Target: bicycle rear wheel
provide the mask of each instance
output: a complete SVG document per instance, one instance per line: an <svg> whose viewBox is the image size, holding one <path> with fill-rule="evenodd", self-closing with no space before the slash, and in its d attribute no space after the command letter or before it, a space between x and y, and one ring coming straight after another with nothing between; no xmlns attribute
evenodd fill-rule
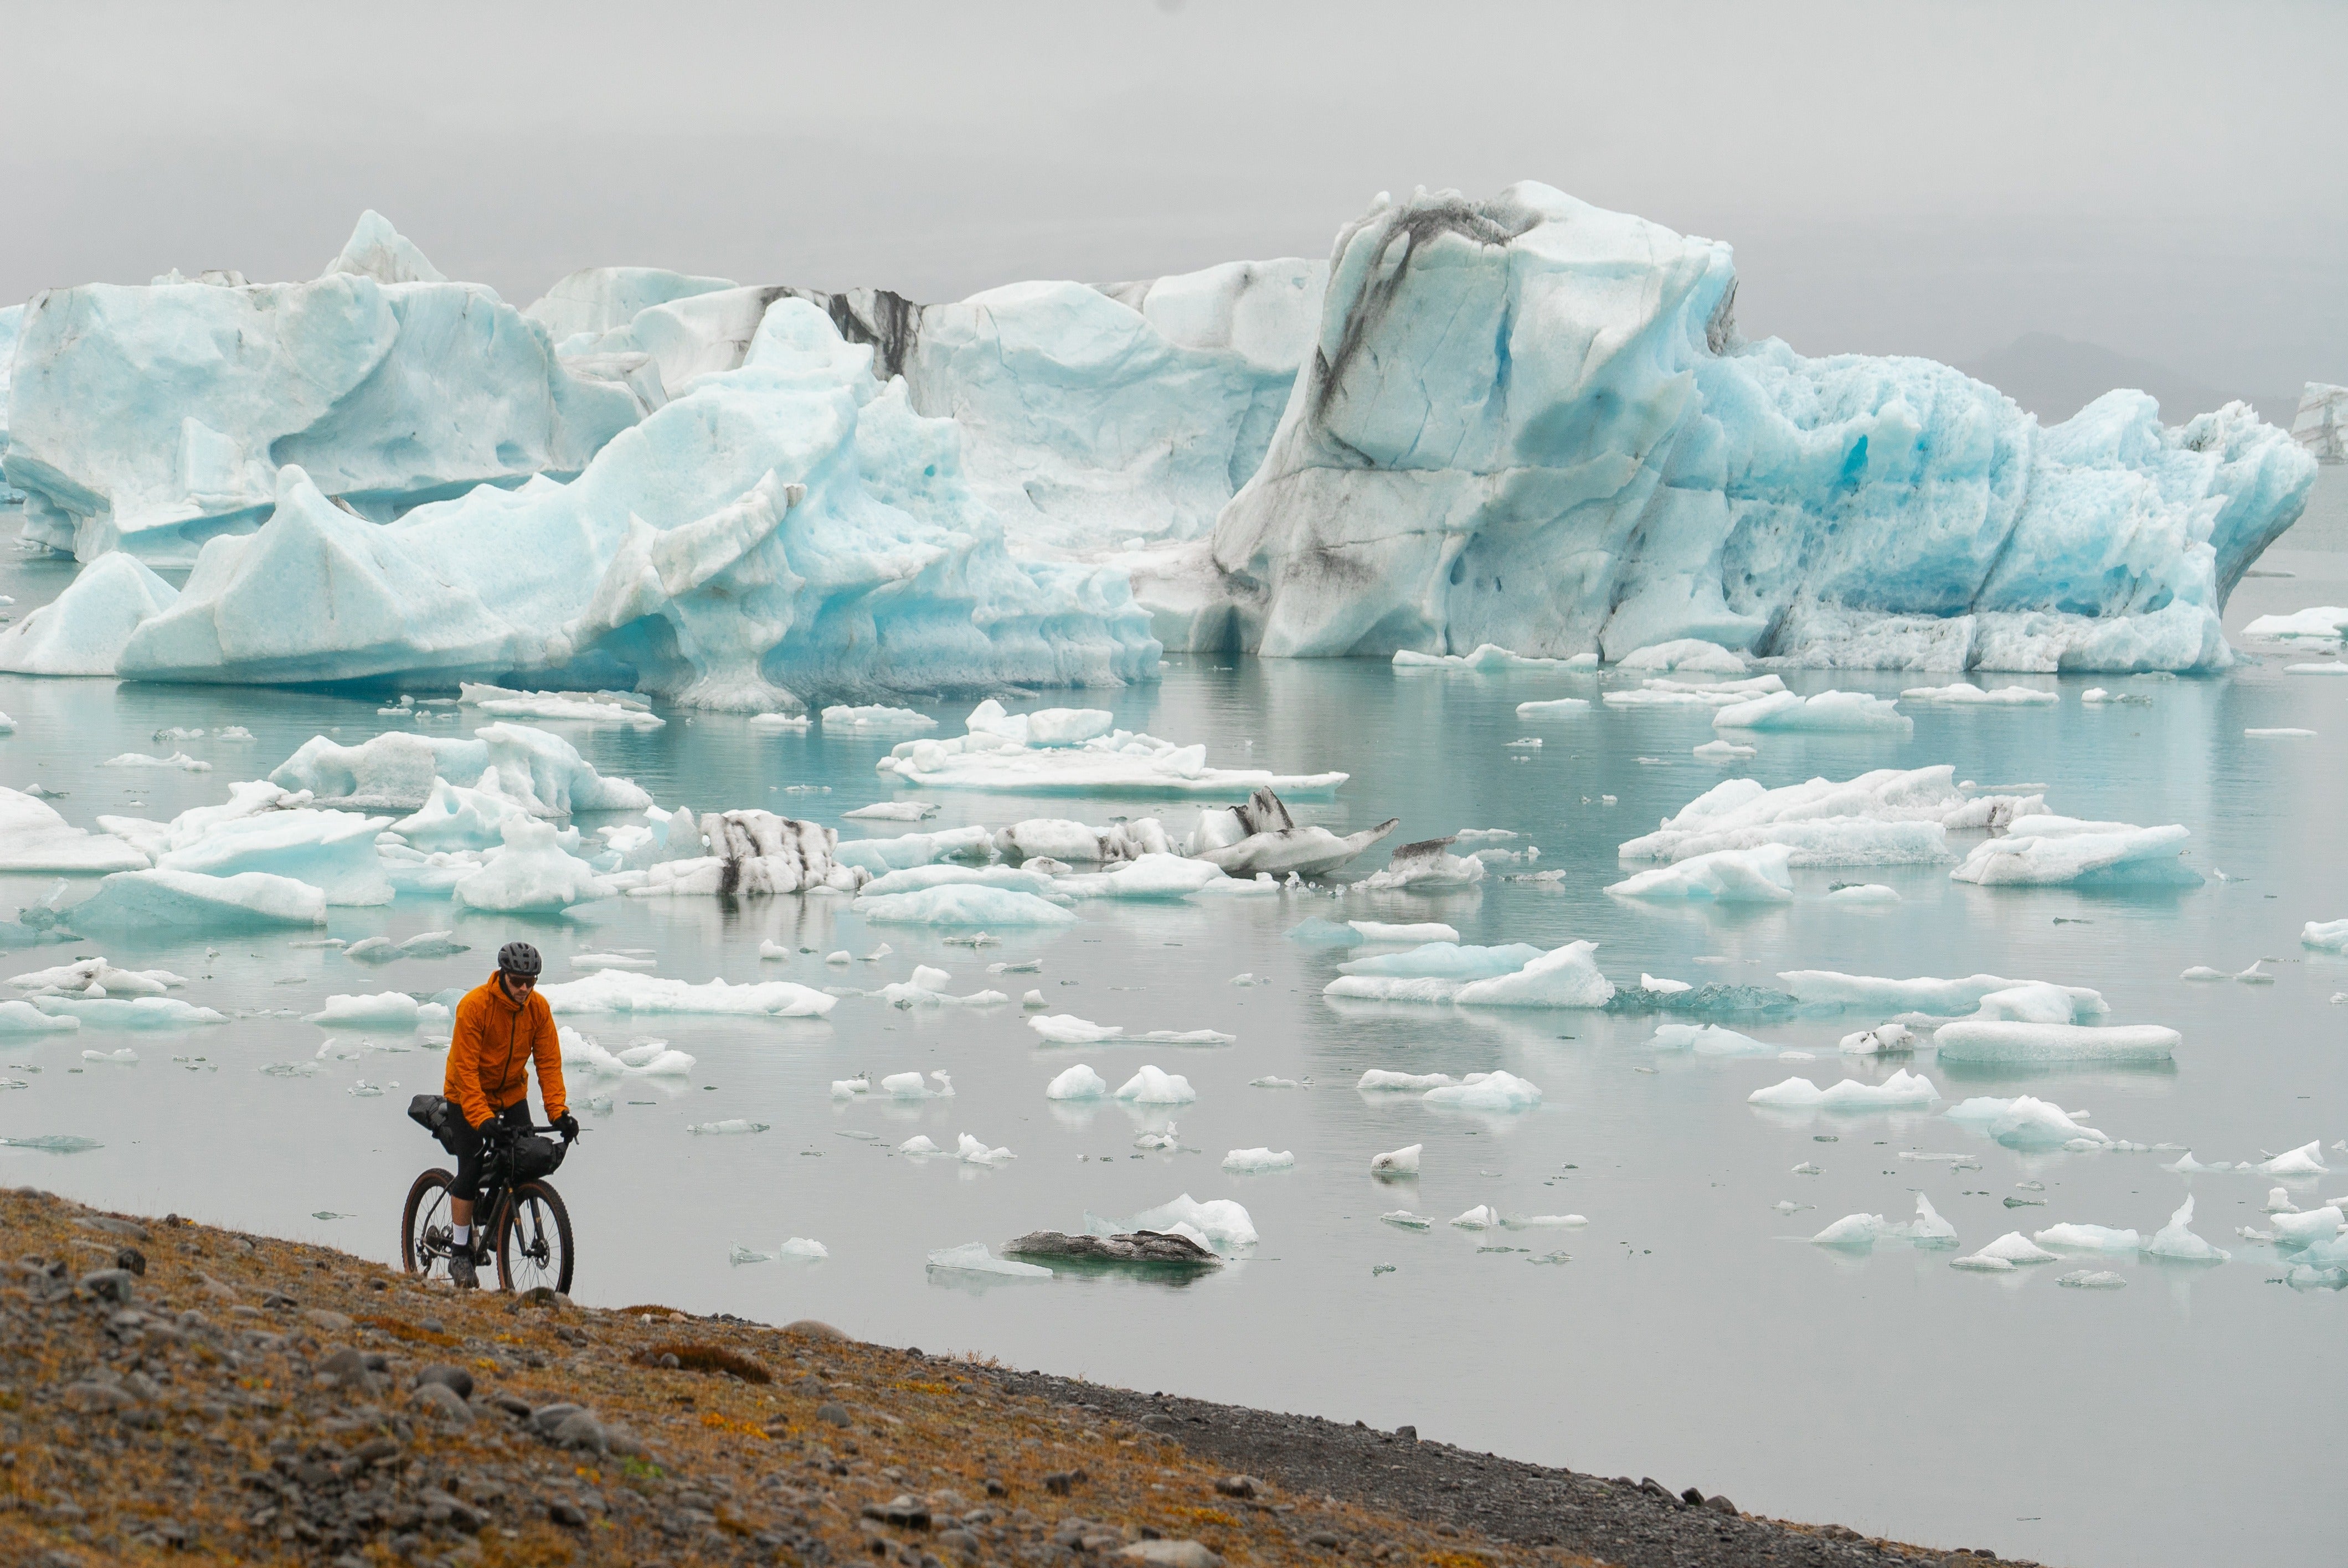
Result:
<svg viewBox="0 0 2348 1568"><path fill-rule="evenodd" d="M446 1277L450 1219L447 1192L453 1181L452 1173L434 1167L420 1173L412 1184L402 1212L401 1263L407 1273Z"/></svg>
<svg viewBox="0 0 2348 1568"><path fill-rule="evenodd" d="M509 1291L520 1292L544 1286L567 1295L572 1284L574 1260L572 1225L562 1199L548 1182L533 1180L517 1186L500 1206L497 1231L497 1259L501 1285Z"/></svg>

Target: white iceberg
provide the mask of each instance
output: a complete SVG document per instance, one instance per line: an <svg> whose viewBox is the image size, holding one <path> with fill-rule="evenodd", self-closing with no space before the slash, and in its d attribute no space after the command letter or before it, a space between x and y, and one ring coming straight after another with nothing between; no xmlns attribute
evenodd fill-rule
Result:
<svg viewBox="0 0 2348 1568"><path fill-rule="evenodd" d="M2262 1173L2283 1175L2329 1174L2328 1168L2322 1163L2320 1139L2266 1160L2256 1168Z"/></svg>
<svg viewBox="0 0 2348 1568"><path fill-rule="evenodd" d="M2192 1233L2189 1227L2194 1215L2195 1199L2189 1193L2167 1224L2144 1245L2144 1252L2154 1256L2189 1262L2226 1262L2230 1255Z"/></svg>
<svg viewBox="0 0 2348 1568"><path fill-rule="evenodd" d="M1447 1074L1412 1074L1391 1070L1372 1069L1365 1071L1356 1084L1357 1090L1363 1091L1403 1091L1418 1092L1436 1088L1457 1085L1461 1080Z"/></svg>
<svg viewBox="0 0 2348 1568"><path fill-rule="evenodd" d="M1901 692L1901 700L1933 704L1961 706L2020 707L2054 706L2060 702L2059 692L2049 690L2014 685L1988 689L1962 682L1939 687L1909 688Z"/></svg>
<svg viewBox="0 0 2348 1568"><path fill-rule="evenodd" d="M145 868L149 856L118 837L74 827L46 802L23 792L0 786L0 871L39 872L113 872Z"/></svg>
<svg viewBox="0 0 2348 1568"><path fill-rule="evenodd" d="M1420 1172L1423 1143L1415 1143L1397 1150L1375 1154L1369 1166L1373 1174L1382 1176L1416 1176Z"/></svg>
<svg viewBox="0 0 2348 1568"><path fill-rule="evenodd" d="M1478 645L1468 654L1428 653L1405 650L1395 651L1391 661L1396 669L1438 669L1459 672L1491 673L1525 670L1593 669L1598 661L1594 655L1578 655L1569 659L1523 655L1488 642Z"/></svg>
<svg viewBox="0 0 2348 1568"><path fill-rule="evenodd" d="M2035 1232L2032 1239L2043 1247L2061 1250L2118 1253L2132 1253L2141 1250L2142 1239L2135 1229L2118 1229L2093 1225L2064 1223Z"/></svg>
<svg viewBox="0 0 2348 1568"><path fill-rule="evenodd" d="M305 1016L303 1021L323 1027L413 1029L417 1021L418 1003L414 997L399 992L386 992L369 995L330 995L320 1011Z"/></svg>
<svg viewBox="0 0 2348 1568"><path fill-rule="evenodd" d="M1365 941L1375 942L1436 944L1459 942L1459 933L1456 927L1441 922L1393 923L1357 919L1346 922ZM1539 950L1523 945L1518 945L1529 957ZM1518 950L1513 949L1481 949L1487 951ZM1353 966L1347 965L1347 972L1353 972Z"/></svg>
<svg viewBox="0 0 2348 1568"><path fill-rule="evenodd" d="M1781 971L1776 979L1798 1000L1882 1013L1912 1012L1942 1018L1960 1018L1974 1012L1988 996L2039 984L1982 974L1953 979L1923 977L1904 979L1853 975L1826 970ZM2109 1009L2099 993L2086 988L2059 988L2071 999L2074 1020L2082 1021L2105 1015Z"/></svg>
<svg viewBox="0 0 2348 1568"><path fill-rule="evenodd" d="M1045 1098L1057 1101L1075 1101L1098 1099L1108 1096L1109 1089L1107 1081L1086 1064L1078 1063L1055 1076L1045 1088Z"/></svg>
<svg viewBox="0 0 2348 1568"><path fill-rule="evenodd" d="M1122 1225L1087 1215L1087 1228L1095 1235L1111 1235L1142 1231L1187 1234L1220 1253L1256 1245L1260 1236L1246 1208L1232 1199L1197 1202L1186 1193L1168 1203L1137 1214Z"/></svg>
<svg viewBox="0 0 2348 1568"><path fill-rule="evenodd" d="M355 807L420 811L442 779L475 779L494 772L497 792L538 815L561 816L575 812L646 810L654 805L650 795L629 780L604 777L587 763L570 742L547 731L519 723L500 723L477 728L471 740L395 731L347 746L321 734L305 743L270 775L269 782L289 791L308 791L318 800Z"/></svg>
<svg viewBox="0 0 2348 1568"><path fill-rule="evenodd" d="M876 874L948 861L990 862L995 856L996 846L993 835L982 825L973 825L930 833L910 833L892 837L848 841L839 844L833 852L839 863Z"/></svg>
<svg viewBox="0 0 2348 1568"><path fill-rule="evenodd" d="M771 980L733 985L719 978L696 985L682 980L617 969L602 969L575 980L540 987L540 993L556 1014L663 1014L710 1016L822 1017L831 1012L839 999L788 980Z"/></svg>
<svg viewBox="0 0 2348 1568"><path fill-rule="evenodd" d="M920 730L936 728L937 720L911 710L886 705L832 705L821 710L822 726L827 733L839 732L843 733Z"/></svg>
<svg viewBox="0 0 2348 1568"><path fill-rule="evenodd" d="M292 878L253 871L221 877L182 871L151 869L115 873L103 878L91 897L70 909L70 924L85 932L180 930L205 932L324 926L326 903L321 889Z"/></svg>
<svg viewBox="0 0 2348 1568"><path fill-rule="evenodd" d="M2009 1099L1979 1095L1961 1102L1945 1113L1950 1119L1980 1126L1992 1139L2008 1147L2024 1150L2042 1150L2058 1147L2085 1150L2106 1147L2113 1142L2106 1135L2078 1122L2087 1112L2070 1112L2053 1103L2024 1095Z"/></svg>
<svg viewBox="0 0 2348 1568"><path fill-rule="evenodd" d="M1772 789L1748 778L1727 779L1697 797L1653 833L1621 844L1618 853L1625 860L1681 860L1714 851L1783 844L1794 849L1791 864L1800 866L1921 864L1952 859L1945 835L1950 831L2004 828L2016 816L2041 812L2043 796L1969 793L1956 787L1953 765L1940 764L1910 770L1879 768L1839 783L1820 778Z"/></svg>
<svg viewBox="0 0 2348 1568"><path fill-rule="evenodd" d="M1658 1026L1647 1044L1653 1050L1687 1050L1704 1056L1778 1058L1785 1054L1785 1049L1715 1024L1666 1023Z"/></svg>
<svg viewBox="0 0 2348 1568"><path fill-rule="evenodd" d="M1490 1072L1468 1074L1459 1083L1429 1089L1423 1097L1427 1103L1462 1110L1488 1112L1519 1112L1540 1105L1543 1093L1538 1086L1502 1070Z"/></svg>
<svg viewBox="0 0 2348 1568"><path fill-rule="evenodd" d="M1984 1262L2000 1266L2008 1270L2023 1266L2058 1261L2059 1255L2037 1245L2018 1231L2007 1233L1968 1256L1954 1260L1954 1266L1978 1266Z"/></svg>
<svg viewBox="0 0 2348 1568"><path fill-rule="evenodd" d="M1293 1168L1296 1163L1293 1152L1276 1152L1265 1147L1228 1151L1221 1163L1221 1168L1228 1172L1241 1173L1256 1173Z"/></svg>
<svg viewBox="0 0 2348 1568"><path fill-rule="evenodd" d="M963 883L950 883L914 891L859 898L856 910L871 923L984 927L1062 926L1075 923L1076 914L1035 894L1013 888Z"/></svg>
<svg viewBox="0 0 2348 1568"><path fill-rule="evenodd" d="M1238 800L1266 786L1283 795L1330 795L1346 778L1343 773L1281 776L1262 769L1216 769L1206 765L1204 745L1185 745L1120 729L1069 745L1021 743L1002 733L1009 714L992 698L972 711L964 736L903 742L876 765L902 783L925 787L1045 794L1107 794L1189 795Z"/></svg>
<svg viewBox="0 0 2348 1568"><path fill-rule="evenodd" d="M1913 720L1899 712L1895 702L1862 692L1827 691L1806 696L1788 692L1773 693L1720 709L1712 717L1715 729L1726 731L1828 733L1886 732L1906 736L1913 733Z"/></svg>
<svg viewBox="0 0 2348 1568"><path fill-rule="evenodd" d="M973 1242L956 1246L931 1251L926 1256L929 1269L1014 1277L1051 1278L1054 1272L1047 1267L994 1256L983 1242Z"/></svg>
<svg viewBox="0 0 2348 1568"><path fill-rule="evenodd" d="M563 852L552 824L528 817L509 819L502 827L503 847L489 854L480 869L455 883L449 893L460 908L499 913L547 913L611 896L614 889L586 862Z"/></svg>
<svg viewBox="0 0 2348 1568"><path fill-rule="evenodd" d="M1944 1062L1995 1063L2146 1062L2170 1060L2182 1037L2174 1030L2150 1025L2090 1027L2062 1023L1963 1020L1943 1025L1934 1037L1940 1058Z"/></svg>
<svg viewBox="0 0 2348 1568"><path fill-rule="evenodd" d="M2190 831L2179 824L2155 827L2040 815L2016 817L2004 835L1977 844L1951 875L1954 880L1987 886L2199 886L2203 879L2178 858Z"/></svg>
<svg viewBox="0 0 2348 1568"><path fill-rule="evenodd" d="M1879 1085L1845 1079L1823 1090L1806 1078L1795 1077L1748 1094L1748 1102L1769 1107L1850 1111L1925 1106L1940 1096L1929 1079L1904 1071L1898 1071Z"/></svg>
<svg viewBox="0 0 2348 1568"><path fill-rule="evenodd" d="M562 722L582 722L600 726L648 730L664 728L666 722L653 713L642 700L620 692L569 692L514 690L483 683L459 682L461 704L503 719L532 718Z"/></svg>
<svg viewBox="0 0 2348 1568"><path fill-rule="evenodd" d="M2348 919L2328 922L2311 921L2304 924L2300 939L2302 946L2326 952L2348 953Z"/></svg>
<svg viewBox="0 0 2348 1568"><path fill-rule="evenodd" d="M179 592L130 553L117 550L99 556L75 577L55 600L0 631L0 671L60 676L113 676L123 645L140 623L171 605Z"/></svg>
<svg viewBox="0 0 2348 1568"><path fill-rule="evenodd" d="M1145 1065L1115 1091L1115 1099L1140 1104L1184 1104L1195 1102L1197 1095L1185 1076L1169 1074L1151 1065Z"/></svg>
<svg viewBox="0 0 2348 1568"><path fill-rule="evenodd" d="M1716 850L1637 873L1603 889L1617 897L1684 900L1725 903L1789 902L1794 896L1788 867L1795 851L1784 844L1766 844L1756 848Z"/></svg>
<svg viewBox="0 0 2348 1568"><path fill-rule="evenodd" d="M1159 821L1152 816L1096 827L1066 819L1039 818L1018 822L995 833L995 844L1004 856L1016 859L1046 858L1068 864L1117 864L1152 853L1171 853L1175 847Z"/></svg>

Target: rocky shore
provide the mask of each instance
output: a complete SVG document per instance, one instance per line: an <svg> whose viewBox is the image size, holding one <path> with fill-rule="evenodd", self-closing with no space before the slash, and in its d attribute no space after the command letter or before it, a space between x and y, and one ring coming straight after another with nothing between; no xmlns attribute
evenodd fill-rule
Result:
<svg viewBox="0 0 2348 1568"><path fill-rule="evenodd" d="M1356 1426L1119 1389L853 1340L829 1326L692 1317L652 1303L606 1311L553 1297L454 1293L332 1250L166 1219L129 1219L25 1188L0 1194L0 1561L51 1568L174 1563L473 1565L766 1563L953 1568L998 1563L1179 1568L1354 1561L1467 1568L1753 1564L1988 1564L1989 1553L1949 1554L1743 1514L1726 1499L1531 1466Z"/></svg>

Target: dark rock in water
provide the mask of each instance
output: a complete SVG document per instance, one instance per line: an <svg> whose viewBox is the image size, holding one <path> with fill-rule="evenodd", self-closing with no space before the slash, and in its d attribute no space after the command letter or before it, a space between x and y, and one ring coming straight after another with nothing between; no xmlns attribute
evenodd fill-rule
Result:
<svg viewBox="0 0 2348 1568"><path fill-rule="evenodd" d="M1604 1009L1611 1013L1656 1012L1702 1019L1777 1019L1839 1011L1832 1005L1806 1003L1787 992L1756 986L1711 983L1682 991L1658 991L1637 986L1619 986Z"/></svg>
<svg viewBox="0 0 2348 1568"><path fill-rule="evenodd" d="M1213 1252L1179 1235L1143 1231L1107 1236L1046 1232L1031 1233L1004 1245L1005 1255L1044 1256L1100 1263L1216 1267L1222 1262Z"/></svg>

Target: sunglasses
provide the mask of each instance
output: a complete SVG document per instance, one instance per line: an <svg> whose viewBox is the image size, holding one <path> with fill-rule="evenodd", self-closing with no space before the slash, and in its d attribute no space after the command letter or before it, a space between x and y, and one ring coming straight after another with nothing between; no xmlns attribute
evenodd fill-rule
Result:
<svg viewBox="0 0 2348 1568"><path fill-rule="evenodd" d="M533 989L538 982L536 977L522 976L506 972L503 978L510 987L526 989Z"/></svg>

